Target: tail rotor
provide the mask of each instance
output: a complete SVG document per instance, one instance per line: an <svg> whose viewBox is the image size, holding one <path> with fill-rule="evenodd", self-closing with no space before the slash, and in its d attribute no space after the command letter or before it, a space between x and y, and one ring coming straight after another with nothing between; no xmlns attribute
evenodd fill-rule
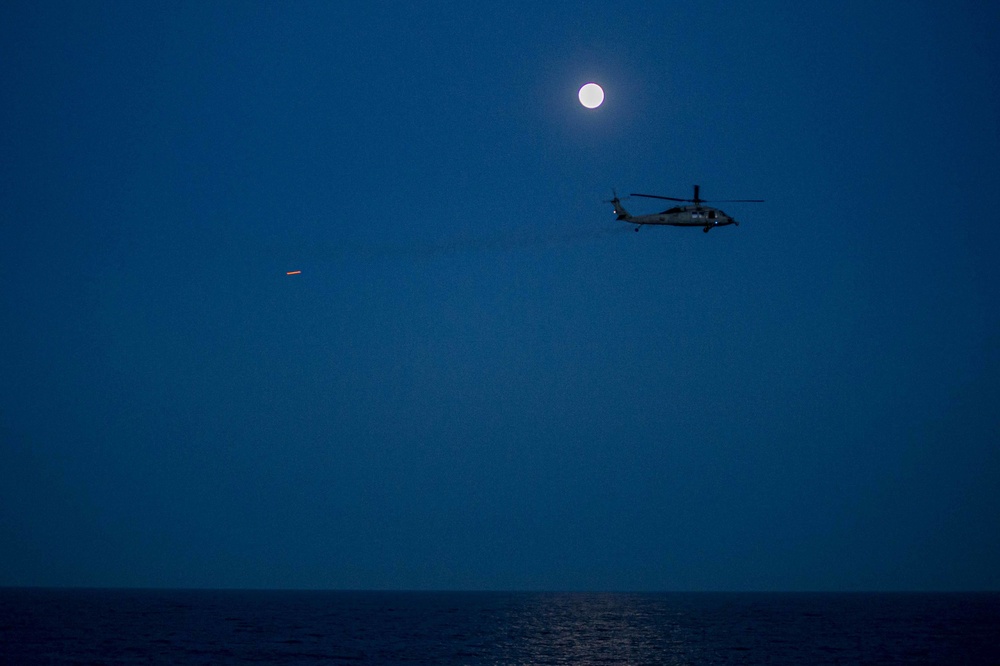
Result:
<svg viewBox="0 0 1000 666"><path fill-rule="evenodd" d="M615 214L617 215L617 220L628 220L632 217L624 208L621 203L621 201L615 189L612 187L613 198L609 200L605 200L605 203L609 203L613 205Z"/></svg>

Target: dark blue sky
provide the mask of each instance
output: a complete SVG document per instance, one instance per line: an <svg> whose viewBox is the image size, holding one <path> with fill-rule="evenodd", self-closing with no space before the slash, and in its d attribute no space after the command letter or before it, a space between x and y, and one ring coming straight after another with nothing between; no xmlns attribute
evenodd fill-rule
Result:
<svg viewBox="0 0 1000 666"><path fill-rule="evenodd" d="M1000 589L1000 226L1000 11L991 3L642 3L307 3L53 3L33 1L0 5L0 348L0 585L496 589L777 590ZM763 198L764 204L724 204L743 224L714 231L650 227L633 234L602 201L617 189L687 197L696 182L706 198ZM594 112L580 107L575 93L588 80L605 86L607 102ZM630 198L632 212L653 212L657 202Z"/></svg>

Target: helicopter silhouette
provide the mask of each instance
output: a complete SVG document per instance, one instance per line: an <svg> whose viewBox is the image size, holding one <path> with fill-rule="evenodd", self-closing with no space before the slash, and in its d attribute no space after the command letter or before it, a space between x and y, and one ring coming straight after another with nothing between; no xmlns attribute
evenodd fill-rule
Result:
<svg viewBox="0 0 1000 666"><path fill-rule="evenodd" d="M686 227L701 227L705 233L715 227L740 224L737 220L718 208L701 205L710 201L700 198L700 185L694 185L694 198L680 198L649 194L633 193L629 196L641 197L689 203L694 205L676 206L658 213L643 215L632 215L622 205L617 193L613 190L613 199L605 201L612 204L618 220L635 225L636 233L644 225L660 225ZM765 200L749 199L717 201L722 203L743 202L761 202Z"/></svg>

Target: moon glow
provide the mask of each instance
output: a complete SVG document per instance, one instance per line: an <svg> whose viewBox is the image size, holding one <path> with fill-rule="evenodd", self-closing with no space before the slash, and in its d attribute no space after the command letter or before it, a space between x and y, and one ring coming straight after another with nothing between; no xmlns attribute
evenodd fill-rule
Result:
<svg viewBox="0 0 1000 666"><path fill-rule="evenodd" d="M581 104L585 107L591 109L597 108L603 103L605 96L603 89L597 83L587 83L580 88L578 95Z"/></svg>

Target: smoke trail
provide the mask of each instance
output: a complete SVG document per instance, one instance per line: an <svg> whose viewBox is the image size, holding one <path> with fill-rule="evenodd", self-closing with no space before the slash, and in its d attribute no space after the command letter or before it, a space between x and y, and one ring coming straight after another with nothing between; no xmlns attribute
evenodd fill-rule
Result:
<svg viewBox="0 0 1000 666"><path fill-rule="evenodd" d="M500 252L558 247L576 243L581 243L611 236L630 230L626 225L610 227L582 227L542 230L535 228L511 229L499 234L484 236L465 234L438 240L417 240L404 243L399 242L366 244L347 248L341 247L336 254L341 257L352 257L373 260L414 257L429 258L480 252Z"/></svg>
<svg viewBox="0 0 1000 666"><path fill-rule="evenodd" d="M414 259L429 260L473 254L499 253L564 247L617 236L632 229L627 225L575 225L555 228L524 227L508 229L484 235L481 229L475 231L460 231L443 238L419 238L403 241L391 238L367 240L357 239L333 242L327 239L313 241L302 237L296 242L285 242L281 251L286 257L285 272L291 275L304 264L347 261L366 263Z"/></svg>

